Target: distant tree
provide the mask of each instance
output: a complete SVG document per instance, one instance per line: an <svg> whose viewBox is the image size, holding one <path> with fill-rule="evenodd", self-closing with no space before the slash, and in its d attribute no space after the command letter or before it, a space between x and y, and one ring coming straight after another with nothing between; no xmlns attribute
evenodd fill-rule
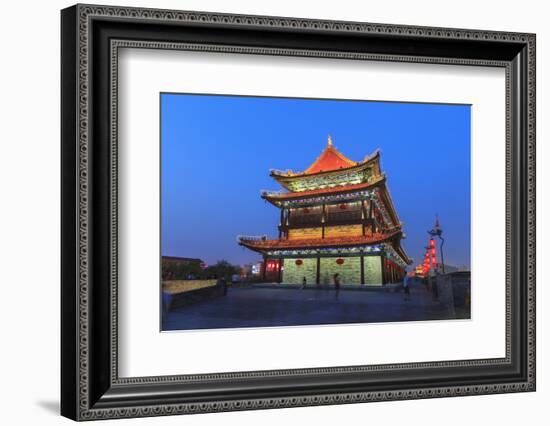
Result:
<svg viewBox="0 0 550 426"><path fill-rule="evenodd" d="M163 279L174 280L182 280L186 279L190 276L197 278L201 278L203 274L203 271L198 263L194 262L186 264L182 263L169 263L167 262L162 264L162 273Z"/></svg>
<svg viewBox="0 0 550 426"><path fill-rule="evenodd" d="M220 278L224 277L226 280L230 280L232 275L236 274L240 274L240 267L235 265L230 264L228 261L222 259L222 260L217 261L217 263L208 267L204 270L204 274L208 277L213 277Z"/></svg>

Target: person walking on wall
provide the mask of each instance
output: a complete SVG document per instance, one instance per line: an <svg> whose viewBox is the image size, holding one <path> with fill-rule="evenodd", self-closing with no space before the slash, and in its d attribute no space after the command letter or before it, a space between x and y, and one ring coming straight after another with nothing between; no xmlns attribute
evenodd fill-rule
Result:
<svg viewBox="0 0 550 426"><path fill-rule="evenodd" d="M406 272L403 279L404 299L405 301L409 301L411 300L410 293L410 287L409 278Z"/></svg>
<svg viewBox="0 0 550 426"><path fill-rule="evenodd" d="M338 298L340 289L340 277L338 273L335 273L333 277L335 288L335 297Z"/></svg>

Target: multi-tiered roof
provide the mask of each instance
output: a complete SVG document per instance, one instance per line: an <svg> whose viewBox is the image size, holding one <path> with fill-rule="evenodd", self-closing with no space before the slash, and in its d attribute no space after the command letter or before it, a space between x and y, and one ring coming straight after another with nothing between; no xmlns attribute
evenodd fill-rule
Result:
<svg viewBox="0 0 550 426"><path fill-rule="evenodd" d="M325 205L334 205L340 203L343 209L346 203L371 201L376 216L371 219L378 223L371 232L356 235L332 237L292 239L283 233L278 239L256 238L240 238L239 243L249 249L263 253L270 251L309 248L352 247L388 243L393 247L403 263L411 263L400 245L400 241L403 236L402 225L397 215L386 185L386 177L380 168L380 153L377 151L358 162L352 161L335 148L329 135L327 146L315 161L305 170L301 172L272 170L270 174L285 190L276 192L262 191L262 198L281 209L281 220L280 229L285 227L283 211L295 210L302 211L323 205L323 224L330 225L325 219ZM361 218L366 219L364 210Z"/></svg>

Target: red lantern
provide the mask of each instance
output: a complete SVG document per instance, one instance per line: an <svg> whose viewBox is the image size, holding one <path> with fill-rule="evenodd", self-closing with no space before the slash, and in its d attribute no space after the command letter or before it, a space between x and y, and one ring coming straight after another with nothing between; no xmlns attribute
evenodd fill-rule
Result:
<svg viewBox="0 0 550 426"><path fill-rule="evenodd" d="M340 207L340 209L344 210L347 209L347 205L345 204L341 204Z"/></svg>
<svg viewBox="0 0 550 426"><path fill-rule="evenodd" d="M336 262L338 265L342 265L344 263L344 259L340 258L339 257L336 261Z"/></svg>
<svg viewBox="0 0 550 426"><path fill-rule="evenodd" d="M309 208L304 208L303 212L306 214L310 212Z"/></svg>
<svg viewBox="0 0 550 426"><path fill-rule="evenodd" d="M303 261L301 259L297 259L295 262L296 265L299 266L303 264Z"/></svg>

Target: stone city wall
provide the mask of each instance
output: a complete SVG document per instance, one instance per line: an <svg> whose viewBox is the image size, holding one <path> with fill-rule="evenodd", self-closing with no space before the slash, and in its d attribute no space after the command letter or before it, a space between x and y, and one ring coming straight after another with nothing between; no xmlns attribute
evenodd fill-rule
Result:
<svg viewBox="0 0 550 426"><path fill-rule="evenodd" d="M282 282L289 284L302 284L303 277L306 277L307 284L315 284L316 282L317 258L305 258L303 259L285 259L284 261Z"/></svg>
<svg viewBox="0 0 550 426"><path fill-rule="evenodd" d="M213 279L206 280L173 280L163 281L162 286L164 291L171 294L186 292L193 290L212 286L216 285L217 280Z"/></svg>
<svg viewBox="0 0 550 426"><path fill-rule="evenodd" d="M320 284L326 285L334 283L333 277L337 272L340 276L340 280L341 284L361 284L361 259L358 255L357 257L322 257L320 260ZM288 284L302 284L303 277L306 277L307 284L316 284L317 274L317 258L309 258L295 259L285 259L282 278L282 282ZM365 280L364 284L373 285L382 285L382 277L380 256L364 256L364 272Z"/></svg>
<svg viewBox="0 0 550 426"><path fill-rule="evenodd" d="M330 285L334 283L333 279L333 275L337 273L340 275L340 284L360 284L361 279L360 264L360 257L347 257L343 258L333 257L328 258L321 258L320 272L321 278L321 282L325 283L328 277ZM338 259L341 259L341 264L337 263Z"/></svg>
<svg viewBox="0 0 550 426"><path fill-rule="evenodd" d="M364 268L365 284L374 285L382 285L382 275L381 260L380 256L364 256Z"/></svg>

